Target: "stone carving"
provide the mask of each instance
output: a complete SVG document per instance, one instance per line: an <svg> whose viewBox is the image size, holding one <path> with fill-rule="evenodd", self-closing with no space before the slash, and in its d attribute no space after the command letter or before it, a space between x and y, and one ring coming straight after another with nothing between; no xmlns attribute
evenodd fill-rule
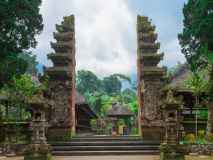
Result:
<svg viewBox="0 0 213 160"><path fill-rule="evenodd" d="M178 100L174 98L173 97L173 92L169 91L168 93L167 91L167 99L163 101L162 107L164 114L164 122L163 127L165 131L165 141L163 142L174 142L177 140L178 136L178 131L180 130L184 130L183 124L182 126L180 119L181 121L182 119L181 114L184 109L182 104L182 100Z"/></svg>
<svg viewBox="0 0 213 160"><path fill-rule="evenodd" d="M148 85L147 89L146 89L144 98L145 108L145 116L148 120L152 120L156 119L157 115L157 106L158 108L157 104L156 93L155 89L152 85Z"/></svg>
<svg viewBox="0 0 213 160"><path fill-rule="evenodd" d="M43 142L45 143L46 141L45 132L49 126L48 122L43 122L31 121L30 124L30 130L34 131L33 132L33 136L31 138L31 142Z"/></svg>
<svg viewBox="0 0 213 160"><path fill-rule="evenodd" d="M158 127L162 127L163 125L163 120L157 120L153 121L141 120L141 125L144 127L149 127L153 126Z"/></svg>
<svg viewBox="0 0 213 160"><path fill-rule="evenodd" d="M58 121L64 121L68 118L69 114L68 112L68 108L70 108L68 102L68 94L65 88L61 85L60 84L59 89L55 89L57 90L54 95L54 97L53 97L55 102L54 104L54 108L55 116Z"/></svg>

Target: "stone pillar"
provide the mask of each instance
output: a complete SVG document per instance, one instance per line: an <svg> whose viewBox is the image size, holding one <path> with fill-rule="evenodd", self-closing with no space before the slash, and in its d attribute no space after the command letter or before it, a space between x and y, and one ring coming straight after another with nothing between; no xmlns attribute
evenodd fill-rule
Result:
<svg viewBox="0 0 213 160"><path fill-rule="evenodd" d="M137 61L138 71L137 75L138 83L138 99L139 131L140 135L142 131L144 140L162 140L164 135L162 127L163 127L162 112L159 108L158 103L161 99L160 91L163 85L162 77L166 75L167 71L167 67L160 68L156 65L163 59L164 53L160 54L157 54L157 51L160 47L160 43L155 43L157 38L157 34L153 32L155 31L155 26L151 25L151 20L148 20L148 17L142 16L138 16L137 19ZM146 139L146 135L152 138L150 139ZM158 139L155 138L158 137Z"/></svg>
<svg viewBox="0 0 213 160"><path fill-rule="evenodd" d="M56 39L55 43L51 42L51 46L56 52L48 54L48 58L53 62L53 67L43 68L44 74L49 76L50 80L48 83L48 88L52 101L54 101L54 106L51 108L50 113L51 117L49 122L51 131L52 127L55 133L59 139L68 134L72 137L76 135L75 124L76 126L75 119L76 121L75 114L75 79L76 81L75 68L76 64L75 57L75 19L73 15L67 17L63 17L63 20L60 25L56 24L57 33L53 33L54 39ZM52 136L48 132L48 137ZM56 134L60 132L62 134Z"/></svg>

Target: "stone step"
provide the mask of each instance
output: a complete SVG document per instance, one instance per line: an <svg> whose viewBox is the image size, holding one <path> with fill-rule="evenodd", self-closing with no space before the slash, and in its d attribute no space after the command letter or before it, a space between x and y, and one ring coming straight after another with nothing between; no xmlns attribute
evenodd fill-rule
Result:
<svg viewBox="0 0 213 160"><path fill-rule="evenodd" d="M113 137L111 138L74 138L73 137L72 142L86 142L93 141L91 142L98 141L141 141L141 138L135 137L120 138Z"/></svg>
<svg viewBox="0 0 213 160"><path fill-rule="evenodd" d="M80 136L76 136L73 138L118 138L116 139L121 138L142 138L139 136L122 135L110 136L104 135L98 135L84 136L78 135Z"/></svg>
<svg viewBox="0 0 213 160"><path fill-rule="evenodd" d="M54 156L81 156L98 155L158 155L159 153L159 151L155 150L146 150L138 151L140 150L135 151L131 151L127 150L128 151L122 151L119 150L115 151L53 151L52 154Z"/></svg>
<svg viewBox="0 0 213 160"><path fill-rule="evenodd" d="M102 150L106 151L123 150L121 151L126 150L157 150L159 145L147 145L143 146L53 146L53 150L56 151L104 151Z"/></svg>
<svg viewBox="0 0 213 160"><path fill-rule="evenodd" d="M137 145L157 145L159 146L162 141L102 141L104 142L101 141L97 142L50 142L51 146L126 146L130 145L128 146Z"/></svg>

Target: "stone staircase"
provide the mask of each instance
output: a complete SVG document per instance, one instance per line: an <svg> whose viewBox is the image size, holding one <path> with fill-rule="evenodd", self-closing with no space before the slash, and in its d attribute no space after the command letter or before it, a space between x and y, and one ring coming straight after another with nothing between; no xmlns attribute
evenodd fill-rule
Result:
<svg viewBox="0 0 213 160"><path fill-rule="evenodd" d="M141 138L138 136L92 136L88 137L77 137L73 138L71 142L54 142L50 143L53 149L52 155L57 156L71 156L102 155L155 155L159 154L158 147L159 146L161 142L157 141L153 142L154 141L141 141Z"/></svg>

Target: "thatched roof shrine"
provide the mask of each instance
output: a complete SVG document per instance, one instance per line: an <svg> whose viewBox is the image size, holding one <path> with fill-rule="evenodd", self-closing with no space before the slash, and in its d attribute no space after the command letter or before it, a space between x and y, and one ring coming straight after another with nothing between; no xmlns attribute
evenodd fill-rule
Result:
<svg viewBox="0 0 213 160"><path fill-rule="evenodd" d="M96 113L94 112L89 103L85 98L85 97L81 95L78 91L75 91L75 104L77 108L81 108L87 112L91 117L93 119L97 119L98 117Z"/></svg>
<svg viewBox="0 0 213 160"><path fill-rule="evenodd" d="M116 105L112 105L112 107L107 114L108 117L112 117L123 118L127 118L135 116L135 114L127 107L123 105L117 104Z"/></svg>

